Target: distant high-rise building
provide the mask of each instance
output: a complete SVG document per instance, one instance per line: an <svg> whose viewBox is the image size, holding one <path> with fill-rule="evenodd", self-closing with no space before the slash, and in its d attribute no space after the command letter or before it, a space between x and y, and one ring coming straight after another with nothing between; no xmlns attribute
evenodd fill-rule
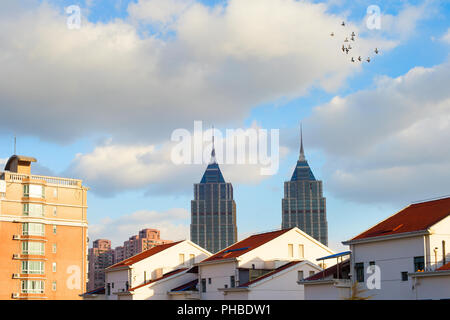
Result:
<svg viewBox="0 0 450 320"><path fill-rule="evenodd" d="M211 160L202 178L200 183L194 184L194 200L191 201L191 220L190 231L191 241L213 253L217 252L231 245L237 241L236 206L233 196L233 189L232 184L225 181L221 172L215 156L214 141L213 137L213 149L211 155Z"/></svg>
<svg viewBox="0 0 450 320"><path fill-rule="evenodd" d="M282 228L286 228L297 227L325 245L328 245L328 228L326 214L326 200L323 196L323 192L322 181L316 180L305 158L303 146L302 133L301 131L300 155L290 181L284 182L284 197L282 200Z"/></svg>
<svg viewBox="0 0 450 320"><path fill-rule="evenodd" d="M105 273L104 269L110 266L114 263L114 251L111 247L111 241L106 239L98 239L93 242L93 247L89 249L88 258L89 266L87 290L90 291L104 286L105 280Z"/></svg>

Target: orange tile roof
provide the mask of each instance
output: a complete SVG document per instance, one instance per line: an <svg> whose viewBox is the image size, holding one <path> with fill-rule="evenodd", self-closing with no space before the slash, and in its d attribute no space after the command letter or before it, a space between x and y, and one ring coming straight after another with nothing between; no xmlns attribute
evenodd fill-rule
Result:
<svg viewBox="0 0 450 320"><path fill-rule="evenodd" d="M450 215L450 197L441 199L418 203L412 204L403 209L399 212L374 226L366 231L351 239L351 241L381 236L399 234L418 231L424 231L445 218Z"/></svg>
<svg viewBox="0 0 450 320"><path fill-rule="evenodd" d="M346 269L349 269L350 265L350 259L347 259L343 261L315 274L305 279L304 280L304 281L308 281L324 279L330 276L335 277L337 277L338 266L339 266L340 273L340 277L342 275L341 272Z"/></svg>
<svg viewBox="0 0 450 320"><path fill-rule="evenodd" d="M105 269L108 270L131 265L144 259L154 255L182 242L183 241L179 241L177 242L173 242L171 243L158 245L142 252L115 264Z"/></svg>
<svg viewBox="0 0 450 320"><path fill-rule="evenodd" d="M304 260L300 260L298 261L292 261L278 268L259 277L253 280L246 283L240 285L239 287L247 287L250 285L260 281L266 278L276 274L290 267L298 264Z"/></svg>
<svg viewBox="0 0 450 320"><path fill-rule="evenodd" d="M264 233L253 235L230 246L202 261L202 262L206 262L226 259L238 257L268 242L289 231L294 228L285 229Z"/></svg>
<svg viewBox="0 0 450 320"><path fill-rule="evenodd" d="M135 287L129 289L130 292L142 287L169 277L176 274L180 273L183 271L187 270L189 268L181 268L179 269L173 270L164 274L160 277L145 283Z"/></svg>
<svg viewBox="0 0 450 320"><path fill-rule="evenodd" d="M439 271L445 271L450 270L450 262L446 264L437 269Z"/></svg>

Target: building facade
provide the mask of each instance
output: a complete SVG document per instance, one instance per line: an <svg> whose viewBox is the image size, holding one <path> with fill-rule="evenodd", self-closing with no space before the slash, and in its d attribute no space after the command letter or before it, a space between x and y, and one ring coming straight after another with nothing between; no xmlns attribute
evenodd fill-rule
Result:
<svg viewBox="0 0 450 320"><path fill-rule="evenodd" d="M88 188L84 187L81 180L35 175L31 174L31 162L37 162L35 158L14 155L7 162L4 172L0 172L0 268L2 272L0 276L0 299L48 299L52 300L73 299L80 299L79 295L85 291L88 266L87 261L88 233L87 210L87 203L86 199Z"/></svg>
<svg viewBox="0 0 450 320"><path fill-rule="evenodd" d="M89 264L88 277L87 290L90 291L104 286L105 280L105 274L104 269L113 264L114 262L114 251L111 247L111 241L106 239L98 239L93 242L93 247L89 248L88 259Z"/></svg>
<svg viewBox="0 0 450 320"><path fill-rule="evenodd" d="M217 252L229 246L237 241L236 204L233 198L233 189L232 184L225 181L215 157L214 146L211 155L211 160L202 178L200 183L194 184L194 200L191 201L191 220L190 231L191 241L213 253Z"/></svg>
<svg viewBox="0 0 450 320"><path fill-rule="evenodd" d="M290 181L284 182L284 197L282 200L282 229L286 228L297 227L325 245L328 245L328 226L326 214L326 200L323 196L323 188L322 181L316 180L312 171L305 158L301 133L301 138L300 155Z"/></svg>

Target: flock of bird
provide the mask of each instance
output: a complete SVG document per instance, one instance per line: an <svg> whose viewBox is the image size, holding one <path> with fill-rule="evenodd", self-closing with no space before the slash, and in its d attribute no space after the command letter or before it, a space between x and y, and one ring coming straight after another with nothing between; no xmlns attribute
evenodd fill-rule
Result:
<svg viewBox="0 0 450 320"><path fill-rule="evenodd" d="M349 54L350 50L354 49L351 45L352 42L355 42L356 35L353 31L349 36L345 38L344 43L341 49L343 53ZM362 60L361 56L359 56L355 59L356 58L352 56L350 61L352 62L356 62L357 61L361 62ZM378 48L375 48L374 51L375 54L378 54L379 52ZM365 61L369 63L371 60L369 56ZM345 22L344 20L341 24L342 27L345 27ZM333 37L335 36L334 32L331 32L330 36ZM347 42L349 44L346 46Z"/></svg>

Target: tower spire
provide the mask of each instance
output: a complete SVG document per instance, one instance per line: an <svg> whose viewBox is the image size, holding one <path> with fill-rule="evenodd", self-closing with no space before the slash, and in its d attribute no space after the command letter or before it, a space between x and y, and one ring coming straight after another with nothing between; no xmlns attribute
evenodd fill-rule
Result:
<svg viewBox="0 0 450 320"><path fill-rule="evenodd" d="M301 137L300 141L301 139L300 150L299 161L305 161L304 149L303 147L302 130L302 125L300 122L300 135L301 135L300 139Z"/></svg>
<svg viewBox="0 0 450 320"><path fill-rule="evenodd" d="M214 126L212 126L212 145L211 158L210 162L211 164L213 163L217 163L216 158L215 151L214 130Z"/></svg>

